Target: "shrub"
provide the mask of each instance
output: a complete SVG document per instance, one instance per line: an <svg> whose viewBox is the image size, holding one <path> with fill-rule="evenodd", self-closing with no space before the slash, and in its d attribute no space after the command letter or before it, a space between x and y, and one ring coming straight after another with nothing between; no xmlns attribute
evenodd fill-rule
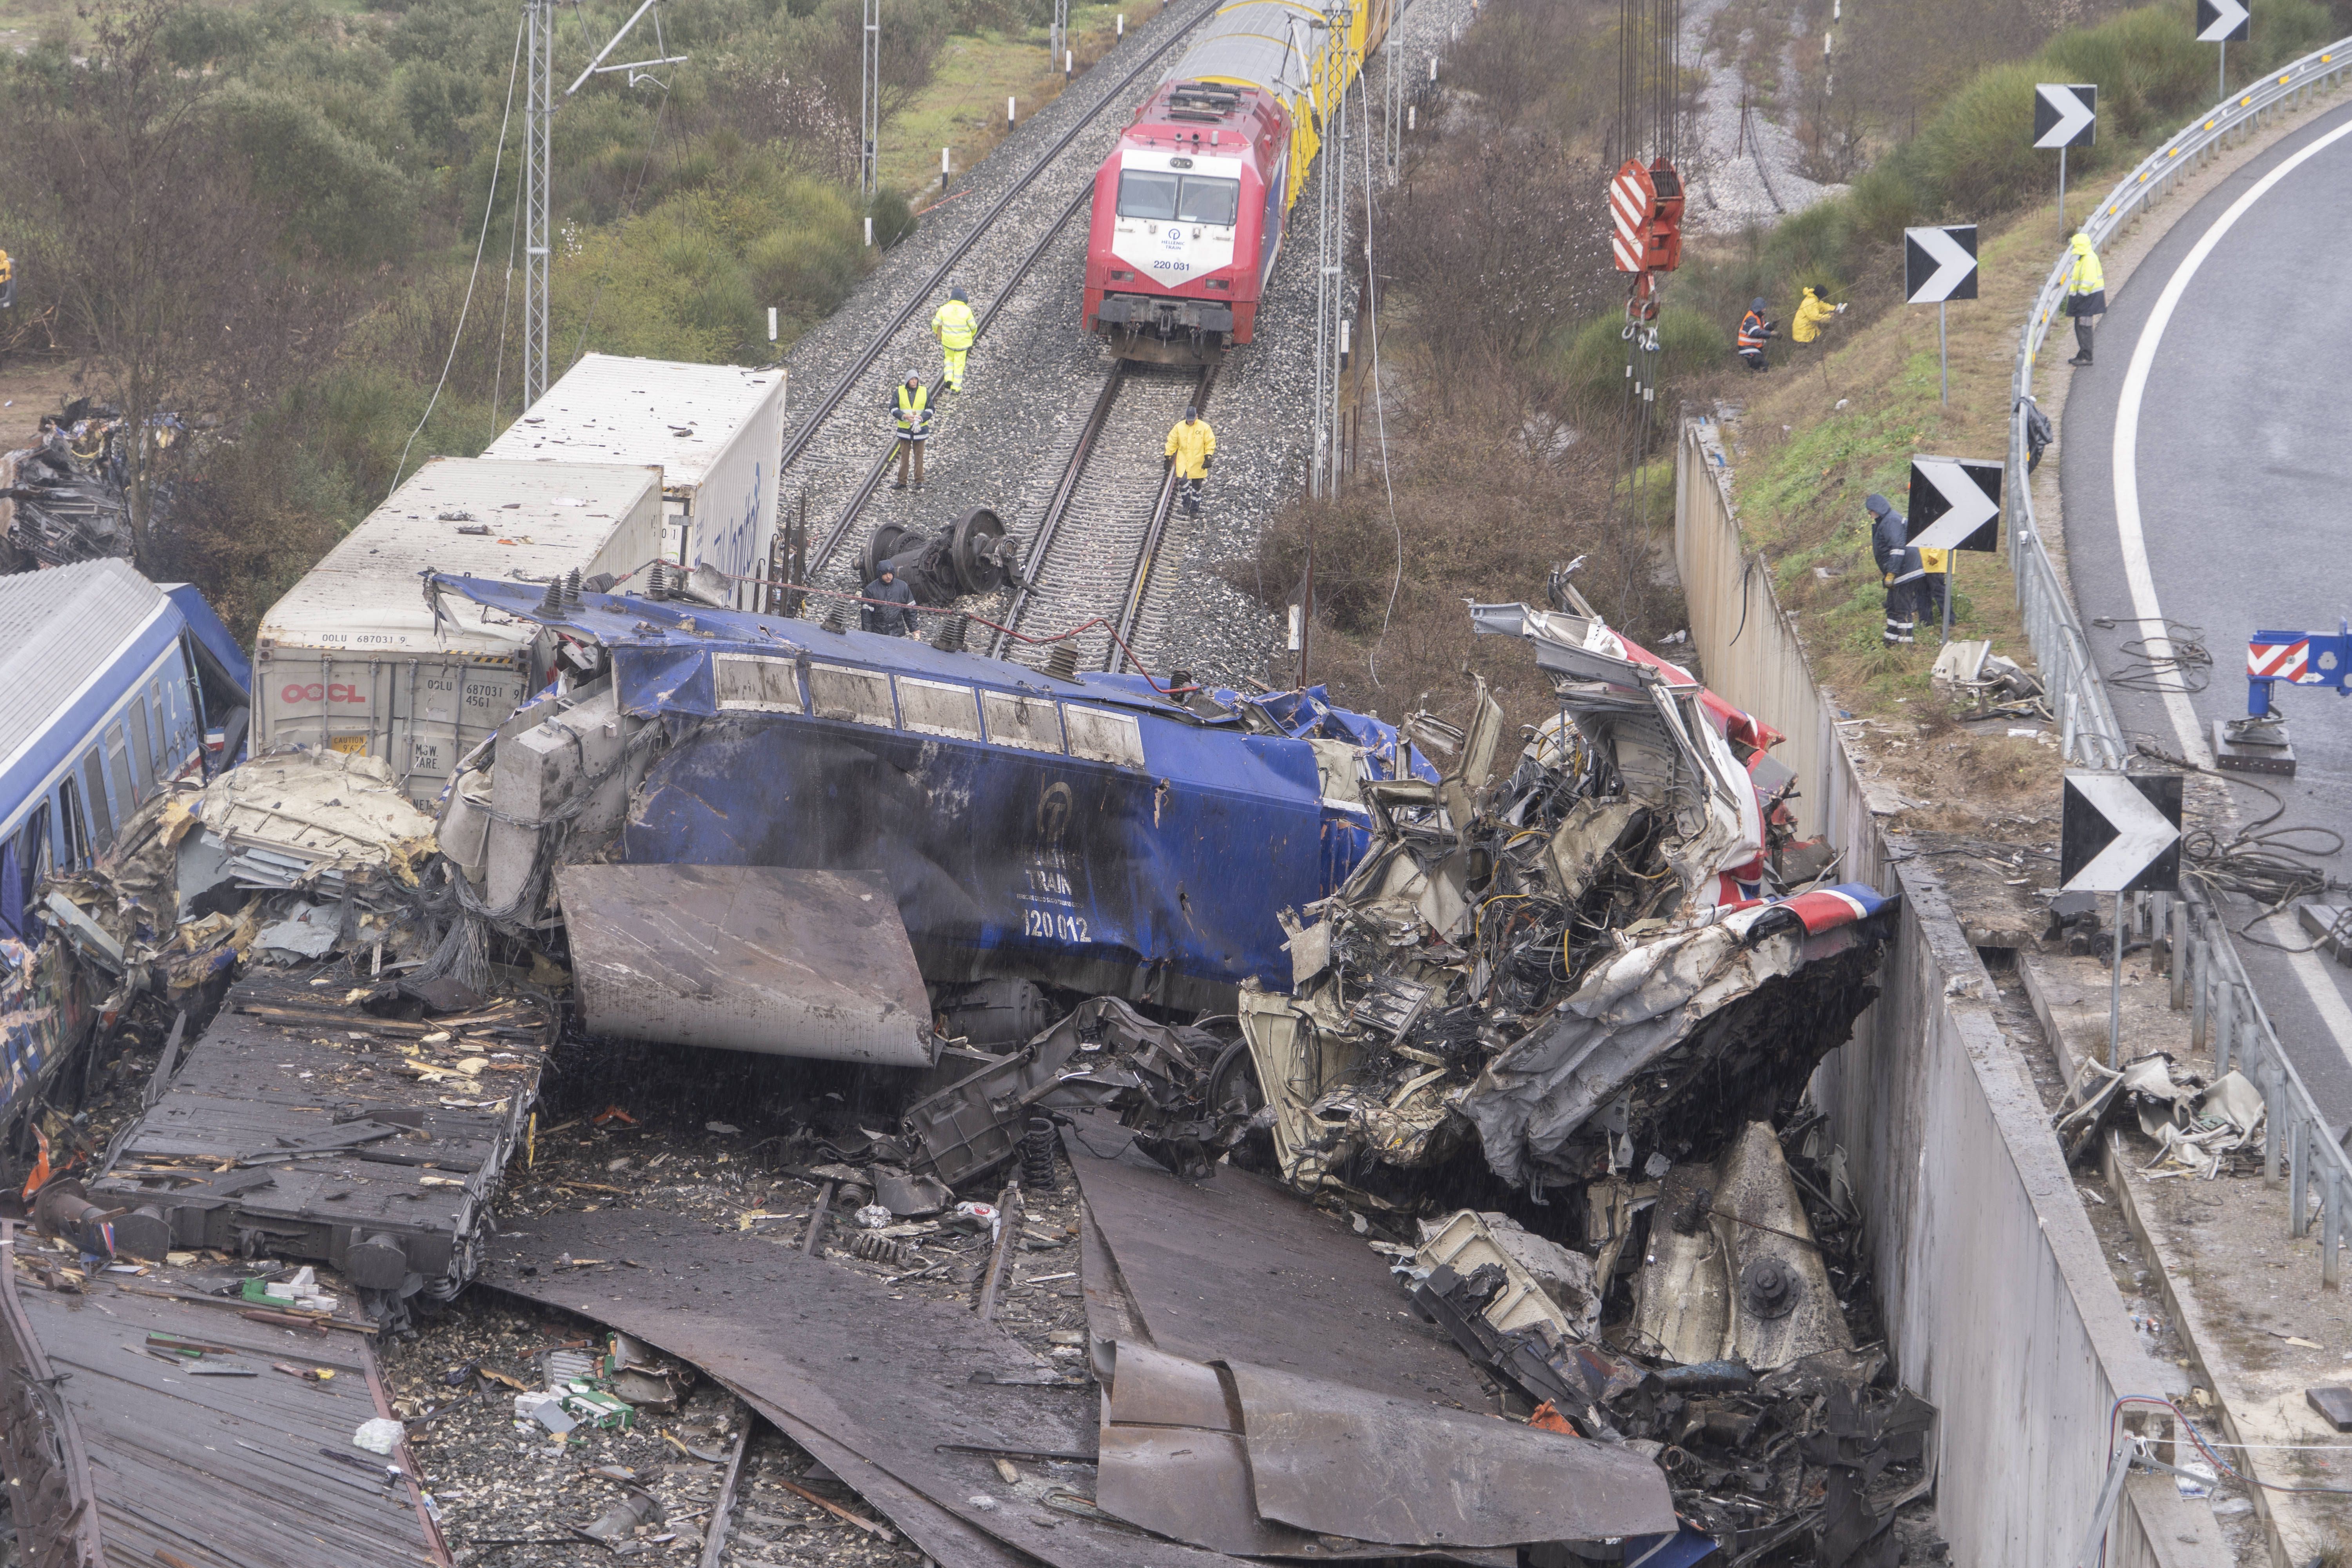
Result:
<svg viewBox="0 0 2352 1568"><path fill-rule="evenodd" d="M919 222L903 194L890 188L878 191L869 209L873 223L873 241L878 248L887 249L915 231Z"/></svg>

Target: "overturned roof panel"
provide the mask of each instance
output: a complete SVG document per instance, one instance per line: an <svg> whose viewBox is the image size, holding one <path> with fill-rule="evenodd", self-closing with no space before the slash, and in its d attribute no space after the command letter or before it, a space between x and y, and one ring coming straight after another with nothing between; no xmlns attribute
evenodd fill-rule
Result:
<svg viewBox="0 0 2352 1568"><path fill-rule="evenodd" d="M930 1066L936 1053L924 984L888 885L880 876L741 866L576 865L556 873L585 1024L599 1035L792 1056L914 1067Z"/></svg>

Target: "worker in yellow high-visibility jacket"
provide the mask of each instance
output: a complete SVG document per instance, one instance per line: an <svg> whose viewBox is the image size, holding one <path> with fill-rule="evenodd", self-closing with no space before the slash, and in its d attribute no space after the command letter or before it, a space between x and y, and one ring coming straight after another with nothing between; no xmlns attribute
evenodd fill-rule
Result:
<svg viewBox="0 0 2352 1568"><path fill-rule="evenodd" d="M1187 405L1183 418L1171 428L1165 446L1166 462L1174 474L1189 516L1198 516L1205 475L1217 449L1214 435L1208 424L1199 418L1197 405Z"/></svg>
<svg viewBox="0 0 2352 1568"><path fill-rule="evenodd" d="M1820 297L1815 287L1809 285L1803 288L1803 296L1793 316L1790 336L1799 344L1811 343L1818 338L1822 328L1833 321L1846 308L1843 303L1832 304Z"/></svg>
<svg viewBox="0 0 2352 1568"><path fill-rule="evenodd" d="M978 329L978 321L970 305L966 289L959 285L951 289L949 299L935 314L929 326L943 351L946 388L950 391L961 390L967 353L975 340Z"/></svg>
<svg viewBox="0 0 2352 1568"><path fill-rule="evenodd" d="M2074 321L2079 352L2066 362L2069 365L2092 366L2095 319L2105 311L2103 267L2088 236L2078 231L2071 238L2065 311Z"/></svg>

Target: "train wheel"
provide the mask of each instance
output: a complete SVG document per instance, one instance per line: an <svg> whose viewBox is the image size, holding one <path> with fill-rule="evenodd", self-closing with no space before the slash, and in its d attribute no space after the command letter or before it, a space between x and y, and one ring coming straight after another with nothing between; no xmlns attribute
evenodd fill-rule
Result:
<svg viewBox="0 0 2352 1568"><path fill-rule="evenodd" d="M997 514L986 508L974 508L957 521L951 532L950 558L957 585L963 594L982 594L995 591L1005 579L1000 547L1006 531Z"/></svg>
<svg viewBox="0 0 2352 1568"><path fill-rule="evenodd" d="M869 538L858 560L861 585L877 579L883 563L898 556L906 545L920 538L914 531L898 524L885 523L877 527Z"/></svg>

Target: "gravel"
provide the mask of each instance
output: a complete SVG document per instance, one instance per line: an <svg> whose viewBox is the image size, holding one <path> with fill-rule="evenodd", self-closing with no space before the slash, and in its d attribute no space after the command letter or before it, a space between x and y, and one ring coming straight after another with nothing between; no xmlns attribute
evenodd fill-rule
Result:
<svg viewBox="0 0 2352 1568"><path fill-rule="evenodd" d="M475 1289L383 1355L388 1389L402 1417L447 1410L417 1431L413 1446L458 1563L556 1568L604 1554L574 1533L628 1494L612 1469L626 1470L661 1502L660 1517L635 1532L630 1552L667 1563L696 1563L724 1469L680 1449L725 1454L745 1417L730 1393L703 1380L670 1415L641 1408L630 1431L576 1429L566 1441L514 1417L512 1387L467 1372L474 1366L541 1386L541 1356L551 1348L603 1346L605 1332L593 1321ZM713 1107L645 1113L640 1123L576 1121L541 1131L534 1163L514 1169L500 1208L510 1224L552 1210L646 1205L743 1232L745 1246L799 1247L817 1188L767 1166L771 1157L793 1163L824 1159L792 1115L757 1096L736 1096L720 1108L742 1125L735 1134L712 1134L701 1120ZM787 1480L872 1520L887 1521L788 1439L761 1422L751 1443L722 1563L732 1568L831 1568L848 1563L912 1568L923 1555L902 1540L885 1542L793 1492ZM1076 1243L1077 1192L1066 1165L1057 1165L1054 1190L1028 1194L996 1320L1012 1337L1076 1382L1087 1380ZM906 1295L971 1307L990 1253L990 1240L930 1225L906 1262L886 1266L852 1258L845 1217L837 1215L820 1252L826 1263L894 1281ZM1092 1491L1089 1468L1020 1463L1013 1489L1040 1493L1051 1484Z"/></svg>
<svg viewBox="0 0 2352 1568"><path fill-rule="evenodd" d="M624 1544L627 1554L669 1563L696 1563L722 1468L687 1457L668 1438L719 1453L744 1419L730 1395L705 1381L668 1416L642 1411L630 1432L579 1430L567 1444L515 1422L510 1387L454 1373L478 1364L537 1387L541 1351L604 1336L594 1324L474 1289L385 1349L385 1376L400 1414L410 1418L474 1394L420 1429L415 1448L459 1563L552 1568L604 1554L573 1533L625 1495L598 1467L626 1468L662 1502L662 1514ZM1310 425L1315 190L1310 181L1260 316L1257 342L1229 357L1208 410L1221 444L1201 520L1173 519L1141 634L1153 669L1181 664L1215 680L1259 673L1281 644L1280 623L1224 583L1216 565L1253 554L1261 528L1303 489ZM1033 533L1110 363L1100 344L1079 331L1085 223L1066 224L981 338L961 395L950 395L935 424L925 489L879 492L820 581L848 586L853 557L876 521L940 528L976 504L995 507L1017 538ZM793 1089L782 1079L763 1090L660 1088L666 1105L635 1107L641 1122L574 1121L539 1132L534 1160L512 1167L499 1208L510 1222L558 1209L644 1203L745 1229L747 1245L798 1246L816 1189L766 1163L808 1135L785 1107ZM730 1568L914 1567L922 1555L902 1541L883 1542L795 1495L787 1479L871 1518L878 1514L763 1423L756 1426L722 1562ZM1075 1184L1063 1167L1052 1193L1033 1194L997 1320L1009 1334L1075 1379L1086 1380ZM786 508L807 488L812 533L819 537L887 438L885 390L911 366L936 372L926 310L893 342L784 479ZM835 317L793 349L794 405L807 409L960 237L950 208L898 247ZM980 306L1007 280L1021 254L1086 184L1115 135L1115 112L1084 132L959 269ZM970 1305L989 1252L985 1239L937 1230L915 1236L916 1258L896 1268L853 1259L839 1229L824 1244L826 1262L890 1279L908 1295ZM961 205L991 202L1061 129L1098 104L1113 75L1097 68L1031 121L969 178ZM1190 380L1160 371L1137 378L1132 448L1100 469L1135 481L1142 510L1155 494L1168 388ZM1039 631L1113 608L1085 598L1124 585L1131 562L1114 556L1117 571L1055 568L1061 590L1031 618ZM1473 13L1468 0L1418 0L1400 23L1409 70ZM565 1097L578 1103L634 1091L627 1073L574 1060ZM1016 1463L1016 1492L1092 1489L1087 1468ZM1181 12L1137 28L1127 51L1183 21ZM742 1127L731 1135L707 1130L713 1115ZM1004 595L966 609L1002 612Z"/></svg>
<svg viewBox="0 0 2352 1568"><path fill-rule="evenodd" d="M1302 191L1250 345L1230 353L1204 415L1220 445L1199 520L1172 517L1139 629L1139 653L1155 674L1181 667L1219 683L1263 674L1284 639L1280 618L1233 589L1217 567L1254 555L1262 528L1304 490L1311 426L1314 276L1318 174ZM814 579L820 586L855 591L855 555L877 523L942 530L972 507L991 507L1025 548L1034 539L1111 361L1102 344L1081 330L1086 223L1083 213L1067 222L1008 295L971 353L964 393L942 395L926 454L927 481L922 490L879 489ZM796 406L813 403L969 227L953 208L992 202L1075 118L1104 110L974 248L955 274L983 310L1040 233L1088 184L1145 83L1107 93L1128 55L1116 52L1021 130L969 177L968 191L892 254L833 319L798 343L790 357ZM1160 481L1159 447L1183 398L1152 383L1171 373L1134 376L1088 468L1083 507L1074 508L1022 630L1041 637L1116 611L1132 572L1133 553ZM935 375L939 362L923 311L903 330L785 476L779 490L789 516L805 490L813 553L889 438L888 390L910 368ZM1405 68L1414 80L1475 11L1469 0L1415 0L1397 25ZM1009 590L957 605L985 620L1002 621L1012 598ZM1138 31L1125 50L1186 23L1174 10ZM1102 668L1108 642L1099 632L1082 639L1083 668ZM1377 110L1384 62L1376 60L1367 80ZM1039 663L1042 654L1022 648L1015 661ZM807 613L821 619L829 603L818 599Z"/></svg>
<svg viewBox="0 0 2352 1568"><path fill-rule="evenodd" d="M1751 225L1768 225L1845 191L1847 185L1817 184L1797 172L1804 151L1792 132L1751 105L1745 138L1741 132L1742 84L1737 60L1709 56L1706 41L1713 20L1727 0L1694 0L1685 13L1680 39L1681 58L1706 71L1706 82L1694 114L1685 128L1683 171L1690 195L1684 225L1690 233L1737 233Z"/></svg>

